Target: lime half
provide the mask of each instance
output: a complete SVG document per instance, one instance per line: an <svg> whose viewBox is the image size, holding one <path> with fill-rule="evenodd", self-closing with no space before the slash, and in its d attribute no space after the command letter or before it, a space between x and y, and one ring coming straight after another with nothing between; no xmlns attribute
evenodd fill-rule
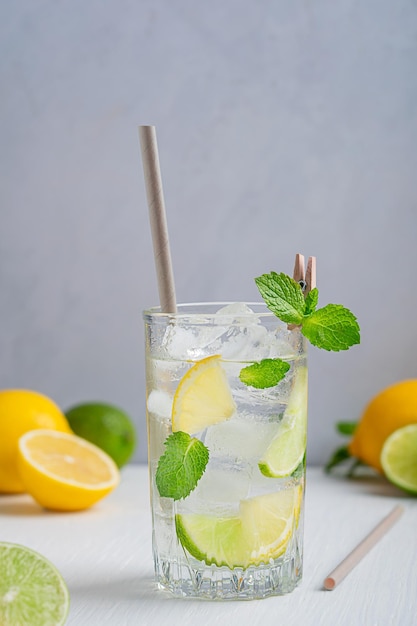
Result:
<svg viewBox="0 0 417 626"><path fill-rule="evenodd" d="M417 495L417 424L412 424L396 430L386 439L381 452L381 462L383 470L387 478L394 484L412 494Z"/></svg>
<svg viewBox="0 0 417 626"><path fill-rule="evenodd" d="M208 565L227 566L231 568L243 568L268 562L279 557L284 553L296 523L300 505L300 487L294 487L285 490L240 501L239 514L231 517L221 517L213 515L192 514L176 515L177 535L182 545L192 556Z"/></svg>
<svg viewBox="0 0 417 626"><path fill-rule="evenodd" d="M296 373L288 404L278 430L258 464L261 472L268 477L287 477L293 473L304 459L306 448L307 418L307 367L301 367Z"/></svg>
<svg viewBox="0 0 417 626"><path fill-rule="evenodd" d="M58 570L44 557L35 551L21 545L0 541L0 626L60 626L66 623L69 607L69 594L66 584Z"/></svg>

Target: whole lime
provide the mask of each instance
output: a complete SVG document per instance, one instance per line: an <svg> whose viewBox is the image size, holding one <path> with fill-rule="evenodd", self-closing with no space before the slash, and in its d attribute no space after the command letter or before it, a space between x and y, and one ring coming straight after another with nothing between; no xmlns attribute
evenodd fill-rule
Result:
<svg viewBox="0 0 417 626"><path fill-rule="evenodd" d="M104 450L115 462L119 468L126 464L134 452L136 442L135 429L131 419L123 410L116 406L105 403L90 402L79 404L67 410L65 415L71 428L75 434L89 441Z"/></svg>

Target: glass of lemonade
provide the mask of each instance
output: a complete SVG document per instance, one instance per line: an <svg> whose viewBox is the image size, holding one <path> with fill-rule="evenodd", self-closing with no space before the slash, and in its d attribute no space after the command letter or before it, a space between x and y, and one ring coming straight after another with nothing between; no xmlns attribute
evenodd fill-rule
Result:
<svg viewBox="0 0 417 626"><path fill-rule="evenodd" d="M176 596L213 599L257 599L291 592L301 579L303 556L303 513L307 416L307 372L306 341L298 328L289 328L261 303L178 304L177 314L161 313L159 307L145 311L148 448L153 526L153 552L157 584Z"/></svg>

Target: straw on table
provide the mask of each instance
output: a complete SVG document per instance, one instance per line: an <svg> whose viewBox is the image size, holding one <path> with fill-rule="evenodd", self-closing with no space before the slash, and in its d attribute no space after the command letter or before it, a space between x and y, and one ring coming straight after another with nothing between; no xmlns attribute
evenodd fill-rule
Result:
<svg viewBox="0 0 417 626"><path fill-rule="evenodd" d="M157 277L161 311L167 313L176 313L177 309L173 271L170 250L164 198L160 168L155 126L139 126L139 134L142 156L144 174L147 197Z"/></svg>
<svg viewBox="0 0 417 626"><path fill-rule="evenodd" d="M404 506L397 505L357 546L324 580L324 588L327 590L333 590L349 573L394 524L402 514L404 510Z"/></svg>

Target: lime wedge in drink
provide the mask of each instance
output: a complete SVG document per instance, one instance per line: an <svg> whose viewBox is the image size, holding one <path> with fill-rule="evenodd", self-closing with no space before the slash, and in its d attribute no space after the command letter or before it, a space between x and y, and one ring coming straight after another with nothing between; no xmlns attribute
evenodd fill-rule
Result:
<svg viewBox="0 0 417 626"><path fill-rule="evenodd" d="M60 626L65 624L69 608L69 595L67 587L60 573L46 558L34 551L21 545L0 541L0 626Z"/></svg>
<svg viewBox="0 0 417 626"><path fill-rule="evenodd" d="M227 566L232 569L237 567L243 568L268 562L281 556L285 551L293 530L300 507L300 496L301 492L299 487L292 487L285 490L240 501L239 513L235 516L221 517L213 515L191 514L176 515L176 528L178 537L182 545L192 556L208 565Z"/></svg>
<svg viewBox="0 0 417 626"><path fill-rule="evenodd" d="M258 464L260 470L266 477L286 477L291 475L304 459L306 448L307 416L307 367L301 367L296 373L293 385L285 412L277 433L269 445Z"/></svg>
<svg viewBox="0 0 417 626"><path fill-rule="evenodd" d="M381 451L381 461L382 467L386 476L392 483L408 492L412 494L417 494L417 424L410 424L394 431L386 440Z"/></svg>

